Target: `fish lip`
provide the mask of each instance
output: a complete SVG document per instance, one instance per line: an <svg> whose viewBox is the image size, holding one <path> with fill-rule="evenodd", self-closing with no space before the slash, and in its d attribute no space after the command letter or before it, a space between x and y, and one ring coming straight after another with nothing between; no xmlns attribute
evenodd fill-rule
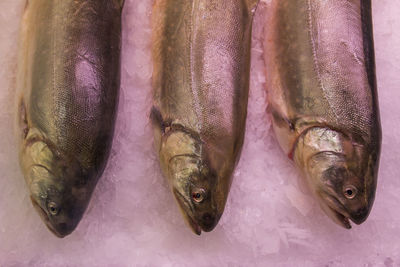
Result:
<svg viewBox="0 0 400 267"><path fill-rule="evenodd" d="M43 209L32 196L30 196L32 204L37 211L39 215L45 223L45 224L50 231L55 235L60 238L63 238L69 234L70 232L61 233L55 229L53 225L51 224L50 219L49 219L47 214Z"/></svg>
<svg viewBox="0 0 400 267"><path fill-rule="evenodd" d="M174 189L173 192L175 196L179 206L182 211L184 211L185 212L181 212L185 218L187 220L185 220L190 227L193 232L197 235L201 235L201 233L202 229L186 211L185 205L187 208L188 206L190 210L191 208L191 207L187 200L184 197L179 191Z"/></svg>
<svg viewBox="0 0 400 267"><path fill-rule="evenodd" d="M320 194L321 196L325 201L326 205L332 212L336 217L337 221L340 222L340 225L347 229L351 229L352 227L349 220L351 217L347 211L346 210L342 203L339 202L336 197L326 192L322 192L324 193Z"/></svg>

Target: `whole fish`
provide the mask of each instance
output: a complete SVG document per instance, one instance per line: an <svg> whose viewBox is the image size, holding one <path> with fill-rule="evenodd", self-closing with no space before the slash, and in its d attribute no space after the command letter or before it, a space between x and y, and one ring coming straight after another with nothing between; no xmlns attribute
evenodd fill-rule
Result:
<svg viewBox="0 0 400 267"><path fill-rule="evenodd" d="M351 228L349 219L358 224L364 222L369 215L374 199L376 187L381 143L381 130L377 96L370 0L273 0L269 8L265 48L265 56L269 104L274 130L281 147L302 171L325 213L337 223L346 228Z"/></svg>
<svg viewBox="0 0 400 267"><path fill-rule="evenodd" d="M26 4L21 27L19 66L17 81L19 147L20 163L31 197L32 203L50 230L60 238L69 234L75 229L88 205L92 193L99 178L102 174L108 158L113 135L116 116L120 82L121 11L123 0L29 0Z"/></svg>
<svg viewBox="0 0 400 267"><path fill-rule="evenodd" d="M161 168L168 181L172 191L186 221L195 234L201 235L201 231L211 231L217 224L223 212L232 180L232 173L239 158L243 142L247 109L249 78L250 48L252 21L258 0L157 0L153 10L153 49L154 71L153 75L154 101L151 116L155 132L155 143L159 156Z"/></svg>

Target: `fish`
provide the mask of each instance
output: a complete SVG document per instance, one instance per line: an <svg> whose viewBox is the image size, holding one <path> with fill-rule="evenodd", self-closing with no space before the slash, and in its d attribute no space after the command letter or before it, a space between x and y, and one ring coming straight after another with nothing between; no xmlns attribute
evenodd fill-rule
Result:
<svg viewBox="0 0 400 267"><path fill-rule="evenodd" d="M28 0L26 4L21 22L16 90L16 132L20 165L34 207L49 230L58 237L63 238L74 231L84 214L96 185L104 170L110 153L117 111L120 83L121 17L123 0L89 0L85 1L67 0L58 1L40 0Z"/></svg>
<svg viewBox="0 0 400 267"><path fill-rule="evenodd" d="M152 25L152 54L154 66L152 82L153 90L153 105L151 109L150 116L154 131L154 143L162 172L168 182L169 186L186 223L195 234L200 235L202 231L208 232L214 229L223 213L232 181L232 174L239 159L243 143L248 102L250 50L252 23L258 1L252 0L157 0L153 6Z"/></svg>
<svg viewBox="0 0 400 267"><path fill-rule="evenodd" d="M363 223L369 215L373 205L377 183L382 136L379 111L375 67L371 4L370 0L273 0L268 7L268 17L265 21L264 59L267 79L266 84L268 95L268 108L276 138L285 154L295 163L324 212L337 224L347 229L351 228L350 220L357 225Z"/></svg>

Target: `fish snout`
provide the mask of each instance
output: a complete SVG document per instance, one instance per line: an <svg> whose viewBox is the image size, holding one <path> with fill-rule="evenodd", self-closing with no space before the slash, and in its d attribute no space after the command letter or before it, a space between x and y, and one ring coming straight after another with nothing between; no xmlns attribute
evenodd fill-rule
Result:
<svg viewBox="0 0 400 267"><path fill-rule="evenodd" d="M76 227L77 226L71 226L66 223L57 223L52 225L53 231L58 237L63 238L68 235L72 233Z"/></svg>
<svg viewBox="0 0 400 267"><path fill-rule="evenodd" d="M366 207L364 207L357 210L353 213L352 212L351 217L350 219L355 223L359 225L360 224L364 222L367 218L369 214L369 209Z"/></svg>
<svg viewBox="0 0 400 267"><path fill-rule="evenodd" d="M203 231L208 232L212 231L218 223L220 216L214 215L211 213L206 212L201 215L198 221L199 225Z"/></svg>

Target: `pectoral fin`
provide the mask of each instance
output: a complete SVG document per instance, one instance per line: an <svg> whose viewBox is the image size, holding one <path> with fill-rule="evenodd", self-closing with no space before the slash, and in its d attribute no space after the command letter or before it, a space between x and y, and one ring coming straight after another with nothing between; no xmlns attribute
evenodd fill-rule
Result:
<svg viewBox="0 0 400 267"><path fill-rule="evenodd" d="M22 96L19 102L18 113L18 122L20 130L21 130L22 138L25 139L29 130L27 117L27 113L24 98L23 100Z"/></svg>

